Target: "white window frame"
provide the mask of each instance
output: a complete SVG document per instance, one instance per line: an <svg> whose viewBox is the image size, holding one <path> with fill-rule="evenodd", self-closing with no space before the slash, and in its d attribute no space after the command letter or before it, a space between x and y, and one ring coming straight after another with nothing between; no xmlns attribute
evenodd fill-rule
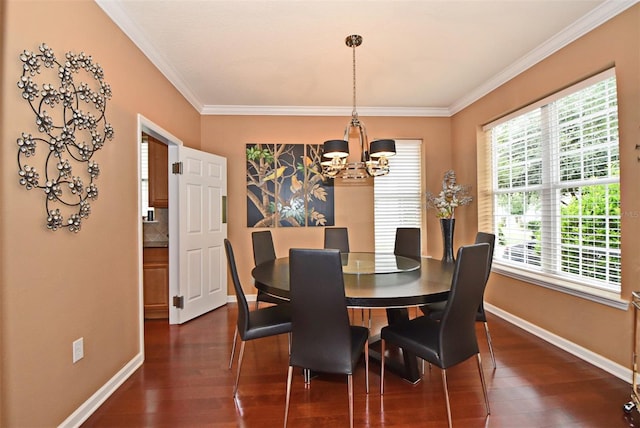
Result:
<svg viewBox="0 0 640 428"><path fill-rule="evenodd" d="M502 118L483 127L486 137L483 150L479 146L478 171L479 203L479 229L498 231L497 199L500 193L511 193L518 190L539 192L542 203L539 214L541 215L541 238L539 244L544 250L538 267L526 262L509 260L500 256L500 249L498 245L493 265L494 271L520 280L556 290L621 309L626 309L629 303L620 298L621 284L595 280L565 273L560 268L561 259L558 255L560 244L559 234L560 204L560 189L568 186L577 187L593 184L619 184L619 175L600 179L563 182L558 176L560 155L556 137L549 130L554 127L547 122L542 122L542 162L541 183L537 185L526 185L520 188L512 187L505 191L499 189L497 175L497 154L493 150L491 138L491 130L511 120L525 115L539 109L543 120L554 116L553 106L554 102L604 80L615 77L615 69L612 68ZM523 260L528 252L526 243L523 243ZM619 157L619 142L615 141L617 153Z"/></svg>
<svg viewBox="0 0 640 428"><path fill-rule="evenodd" d="M422 140L396 139L396 155L389 158L390 173L387 175L374 178L374 224L375 252L380 253L393 253L394 249L396 228L401 227L414 227L421 228L423 207L422 188Z"/></svg>

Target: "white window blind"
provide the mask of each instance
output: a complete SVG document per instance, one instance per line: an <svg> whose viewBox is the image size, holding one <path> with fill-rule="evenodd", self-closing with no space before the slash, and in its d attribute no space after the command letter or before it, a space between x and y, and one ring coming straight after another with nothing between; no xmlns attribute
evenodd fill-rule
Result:
<svg viewBox="0 0 640 428"><path fill-rule="evenodd" d="M147 216L147 212L150 208L148 195L149 191L149 184L148 161L148 144L147 140L144 135L140 146L141 172L141 214L143 217Z"/></svg>
<svg viewBox="0 0 640 428"><path fill-rule="evenodd" d="M394 248L396 228L401 227L421 227L422 201L421 172L422 168L421 140L396 140L396 155L389 158L390 174L374 178L374 212L375 234L375 251L383 253L393 253Z"/></svg>
<svg viewBox="0 0 640 428"><path fill-rule="evenodd" d="M560 280L610 292L620 293L620 227L619 156L616 81L613 68L487 126L487 149L482 155L491 167L479 168L479 174L491 175L479 178L480 194L483 198L479 211L480 228L491 228L497 235L494 263L518 270L525 277L530 274L545 277L550 281Z"/></svg>

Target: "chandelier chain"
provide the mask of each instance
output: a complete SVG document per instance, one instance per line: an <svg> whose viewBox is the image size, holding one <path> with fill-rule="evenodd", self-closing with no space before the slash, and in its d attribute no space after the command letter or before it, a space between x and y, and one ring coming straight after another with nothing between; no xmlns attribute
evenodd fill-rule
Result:
<svg viewBox="0 0 640 428"><path fill-rule="evenodd" d="M352 57L353 79L353 105L352 116L357 118L358 116L356 109L356 51L355 53L357 45L353 44L352 49Z"/></svg>

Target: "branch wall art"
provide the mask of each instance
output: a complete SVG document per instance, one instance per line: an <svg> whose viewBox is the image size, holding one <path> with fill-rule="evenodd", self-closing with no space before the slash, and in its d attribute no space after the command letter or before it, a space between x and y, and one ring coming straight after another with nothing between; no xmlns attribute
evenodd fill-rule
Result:
<svg viewBox="0 0 640 428"><path fill-rule="evenodd" d="M320 165L322 145L288 144L246 144L247 170L247 227L283 227L334 226L334 190L331 182L324 183Z"/></svg>

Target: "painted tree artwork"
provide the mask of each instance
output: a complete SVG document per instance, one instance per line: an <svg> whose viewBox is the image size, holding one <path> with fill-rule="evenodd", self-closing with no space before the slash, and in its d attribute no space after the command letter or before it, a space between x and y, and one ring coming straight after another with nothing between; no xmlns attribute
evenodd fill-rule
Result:
<svg viewBox="0 0 640 428"><path fill-rule="evenodd" d="M324 183L320 168L321 145L287 144L248 144L246 148L247 170L247 227L283 227L334 226L334 195L332 183Z"/></svg>

